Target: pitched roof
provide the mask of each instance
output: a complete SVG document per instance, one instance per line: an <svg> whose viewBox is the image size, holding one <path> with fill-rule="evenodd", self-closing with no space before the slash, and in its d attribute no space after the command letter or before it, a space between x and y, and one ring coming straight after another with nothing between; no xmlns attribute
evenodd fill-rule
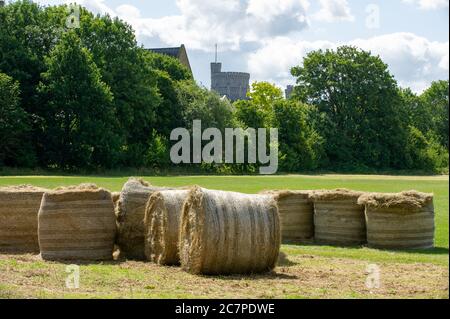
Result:
<svg viewBox="0 0 450 319"><path fill-rule="evenodd" d="M153 48L147 49L155 53L168 55L173 57L178 58L180 53L181 47L173 47L169 48Z"/></svg>
<svg viewBox="0 0 450 319"><path fill-rule="evenodd" d="M148 50L158 54L162 54L173 57L177 59L188 68L191 73L192 73L192 71L187 53L187 52L185 47L183 43L180 47L160 48L150 48L146 50Z"/></svg>

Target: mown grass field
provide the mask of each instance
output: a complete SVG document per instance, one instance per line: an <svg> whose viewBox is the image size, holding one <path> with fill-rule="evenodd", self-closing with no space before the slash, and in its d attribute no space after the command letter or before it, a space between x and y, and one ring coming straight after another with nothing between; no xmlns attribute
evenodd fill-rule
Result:
<svg viewBox="0 0 450 319"><path fill-rule="evenodd" d="M143 177L154 185L171 186L199 185L208 188L253 193L269 189L319 189L348 188L361 191L394 192L413 189L424 192L435 193L436 227L436 249L420 251L382 251L362 247L346 248L311 245L282 245L283 256L276 270L271 274L252 276L204 277L188 275L177 268L160 267L147 263L133 262L121 260L109 263L82 264L80 289L74 290L65 289L66 264L42 262L38 256L24 255L0 255L0 298L219 298L449 298L448 288L449 284L449 183L448 176L435 176L431 177L342 175L302 176L287 175L283 176L246 176L240 177L206 176L158 177ZM90 182L118 192L128 177L76 177L38 176L34 177L0 177L0 186L24 184L31 184L48 188ZM366 281L368 276L367 267L375 263L380 269L381 288L367 288Z"/></svg>

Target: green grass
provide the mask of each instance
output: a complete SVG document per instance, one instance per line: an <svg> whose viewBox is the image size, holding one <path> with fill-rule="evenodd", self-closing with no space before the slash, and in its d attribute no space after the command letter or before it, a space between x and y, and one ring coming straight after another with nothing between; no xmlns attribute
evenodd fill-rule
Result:
<svg viewBox="0 0 450 319"><path fill-rule="evenodd" d="M424 252L415 254L417 258L425 259L431 262L438 260L443 261L446 254L448 260L449 236L449 193L448 176L427 177L419 176L397 176L331 175L309 175L303 176L291 175L283 176L191 176L169 177L143 177L154 185L163 186L174 186L199 185L207 188L242 192L247 193L256 193L263 190L274 189L321 189L348 188L361 191L384 192L396 192L413 189L424 192L435 193L436 226L436 247L435 254ZM0 186L23 184L31 184L42 187L51 188L90 182L114 191L119 191L128 178L124 177L50 176L38 176L34 177L22 176L20 177L0 177ZM344 256L353 255L352 250L335 249L328 247L304 247L305 252L316 251L327 256L331 250L340 255L345 252ZM401 256L403 260L413 260L411 252L406 254L399 254L391 257ZM378 254L387 255L383 251ZM369 252L369 256L375 255Z"/></svg>
<svg viewBox="0 0 450 319"><path fill-rule="evenodd" d="M338 247L311 245L283 245L282 250L289 260L289 264L279 266L276 275L245 277L220 278L197 277L186 274L177 268L158 267L147 263L119 262L82 265L83 291L71 291L64 288L65 264L47 263L28 256L0 256L0 298L28 297L37 298L201 298L209 297L214 298L254 297L265 298L402 298L448 298L449 234L449 191L448 176L408 176L342 175L287 175L282 176L199 176L143 177L151 183L160 186L176 186L199 185L207 188L252 193L270 189L322 189L345 188L363 191L380 192L396 192L413 189L435 194L436 228L436 248L431 250L409 251L387 251L358 247ZM119 191L129 177L57 176L22 176L18 177L0 177L0 186L27 184L49 188L90 182L113 191ZM374 262L383 268L385 287L380 292L371 292L364 288L365 267ZM2 274L9 274L2 280Z"/></svg>

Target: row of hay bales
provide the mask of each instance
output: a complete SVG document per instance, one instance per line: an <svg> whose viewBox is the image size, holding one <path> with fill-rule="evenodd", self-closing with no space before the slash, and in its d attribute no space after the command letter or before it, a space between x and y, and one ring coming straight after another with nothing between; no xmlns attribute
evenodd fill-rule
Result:
<svg viewBox="0 0 450 319"><path fill-rule="evenodd" d="M370 193L357 192L343 189L336 190L310 191L273 191L267 192L276 198L278 204L284 242L314 242L324 244L347 246L368 244L369 247L385 249L425 249L434 247L434 237L435 229L433 195L411 191L394 194Z"/></svg>
<svg viewBox="0 0 450 319"><path fill-rule="evenodd" d="M124 186L120 193L113 193L90 184L49 190L28 186L0 188L0 252L40 252L43 260L112 260L115 244L119 247L122 258L152 261L164 265L181 265L187 272L210 274L253 273L268 271L274 268L278 259L282 236L284 240L314 240L321 243L343 245L364 244L368 242L370 246L385 248L419 248L432 247L434 239L434 212L432 195L412 192L397 194L368 194L345 190L325 191L272 191L254 195L209 190L197 187L175 189L156 187L132 177Z"/></svg>

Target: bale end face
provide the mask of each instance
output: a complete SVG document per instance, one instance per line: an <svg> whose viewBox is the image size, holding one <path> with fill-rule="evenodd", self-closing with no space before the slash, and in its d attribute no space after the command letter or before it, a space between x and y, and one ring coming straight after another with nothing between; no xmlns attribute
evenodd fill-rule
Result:
<svg viewBox="0 0 450 319"><path fill-rule="evenodd" d="M178 250L180 217L184 202L189 192L186 190L169 190L155 193L151 196L147 204L145 215L145 254L147 259L153 262L163 265L180 265L180 260Z"/></svg>
<svg viewBox="0 0 450 319"><path fill-rule="evenodd" d="M0 252L7 253L39 253L38 230L38 214L43 194L49 190L28 185L19 185L21 186L0 187L0 201L3 205L0 205Z"/></svg>
<svg viewBox="0 0 450 319"><path fill-rule="evenodd" d="M422 249L434 248L435 230L435 217L433 199L432 194L425 194L414 192L404 192L397 194L372 194L363 199L366 205L366 218L368 242L369 247L381 249L399 250Z"/></svg>
<svg viewBox="0 0 450 319"><path fill-rule="evenodd" d="M117 206L117 222L118 230L117 243L120 248L121 254L123 257L134 260L145 260L145 231L144 222L146 205L150 197L154 192L169 189L167 188L154 187L140 179L131 178L123 187L121 193Z"/></svg>
<svg viewBox="0 0 450 319"><path fill-rule="evenodd" d="M112 260L116 227L113 203L109 192L102 189L75 188L71 187L44 194L38 217L38 223L39 243L41 251L41 255L44 260Z"/></svg>
<svg viewBox="0 0 450 319"><path fill-rule="evenodd" d="M317 191L313 193L312 197L314 201L314 214L315 236L315 242L319 244L323 244L345 246L359 246L367 243L367 238L364 211L364 206L358 204L358 198L364 193L351 191L344 189L339 189L334 191Z"/></svg>
<svg viewBox="0 0 450 319"><path fill-rule="evenodd" d="M193 274L202 274L204 255L205 251L203 251L205 214L204 205L204 195L202 191L199 187L194 187L189 194L183 206L180 221L179 247L180 261L183 270Z"/></svg>

